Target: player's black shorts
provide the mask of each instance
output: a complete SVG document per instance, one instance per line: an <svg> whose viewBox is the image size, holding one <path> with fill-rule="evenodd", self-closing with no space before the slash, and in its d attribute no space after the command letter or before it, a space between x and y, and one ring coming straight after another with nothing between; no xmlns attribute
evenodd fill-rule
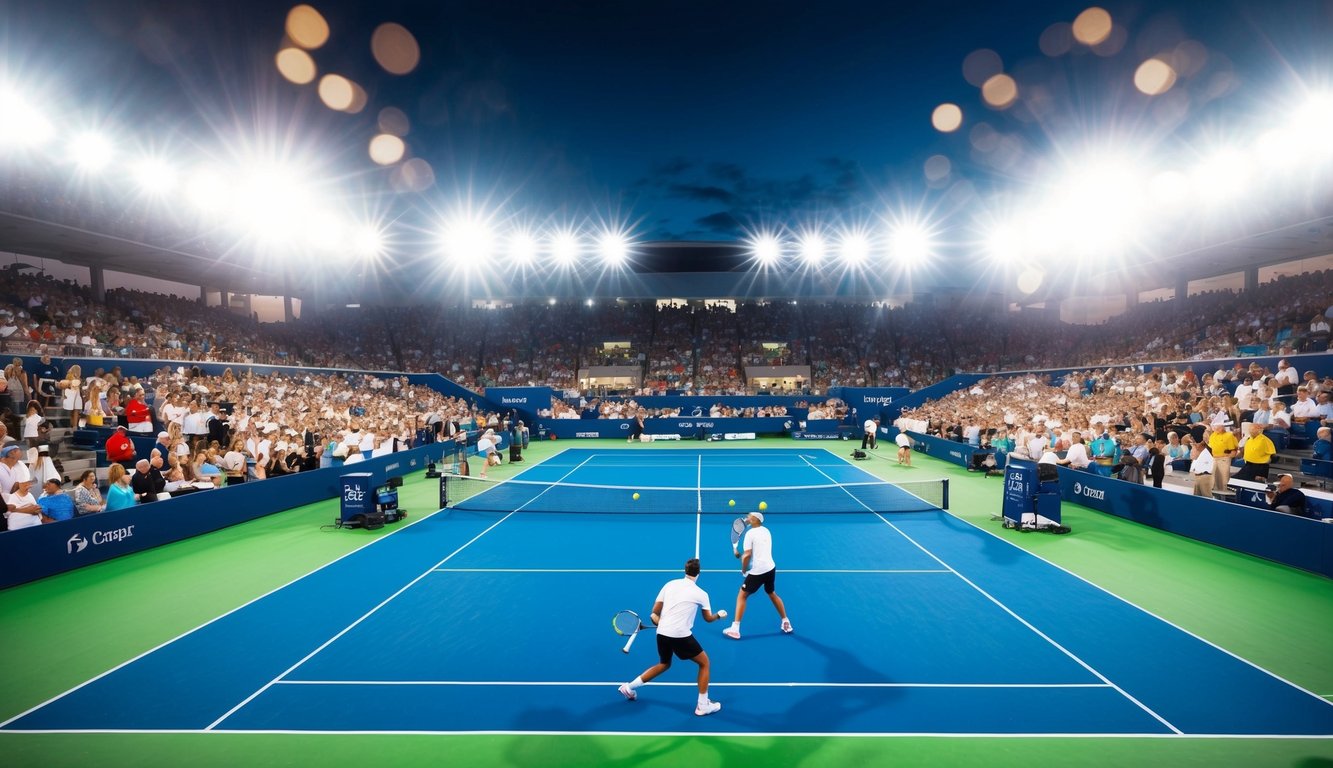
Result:
<svg viewBox="0 0 1333 768"><path fill-rule="evenodd" d="M747 575L743 584L742 588L748 596L757 592L762 585L766 593L773 594L775 587L775 580L776 568L762 574L751 574Z"/></svg>
<svg viewBox="0 0 1333 768"><path fill-rule="evenodd" d="M678 638L665 636L657 634L657 645L660 663L670 666L672 654L683 660L693 659L704 651L694 635Z"/></svg>

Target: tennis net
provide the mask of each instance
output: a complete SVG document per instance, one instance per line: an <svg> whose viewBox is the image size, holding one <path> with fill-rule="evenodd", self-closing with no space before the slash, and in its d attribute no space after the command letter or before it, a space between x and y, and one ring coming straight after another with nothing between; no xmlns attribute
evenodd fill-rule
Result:
<svg viewBox="0 0 1333 768"><path fill-rule="evenodd" d="M445 507L460 510L499 512L543 512L629 514L695 513L735 515L757 509L763 501L766 514L863 513L868 512L893 513L948 509L948 478L897 483L880 481L798 486L754 487L679 487L599 485L521 480L497 480L447 474L443 479Z"/></svg>

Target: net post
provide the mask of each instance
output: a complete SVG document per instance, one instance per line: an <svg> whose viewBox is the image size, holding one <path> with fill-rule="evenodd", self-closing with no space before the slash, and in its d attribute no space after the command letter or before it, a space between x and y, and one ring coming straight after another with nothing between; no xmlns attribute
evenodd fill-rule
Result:
<svg viewBox="0 0 1333 768"><path fill-rule="evenodd" d="M941 478L942 486L942 502L941 507L944 511L949 509L949 478Z"/></svg>

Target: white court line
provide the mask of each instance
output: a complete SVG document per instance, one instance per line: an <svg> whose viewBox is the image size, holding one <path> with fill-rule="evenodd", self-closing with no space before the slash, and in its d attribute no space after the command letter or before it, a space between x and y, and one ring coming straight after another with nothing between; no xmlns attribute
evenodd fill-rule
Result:
<svg viewBox="0 0 1333 768"><path fill-rule="evenodd" d="M1052 684L948 683L836 683L814 682L710 682L710 687L756 688L836 688L859 689L896 688L949 689L1065 689L1112 688L1112 686L1101 683ZM475 687L498 686L527 687L615 687L620 685L623 681L442 681L426 680L422 681L366 680L283 680L276 683L280 685L341 686L471 686ZM652 682L653 687L697 687L697 682Z"/></svg>
<svg viewBox="0 0 1333 768"><path fill-rule="evenodd" d="M1139 733L1048 733L928 732L778 732L678 731L532 730L352 730L234 729L207 731L199 729L109 729L10 729L10 733L35 734L124 734L147 735L182 734L211 734L217 737L255 735L432 736L442 737L477 736L606 736L645 738L662 737L783 738L869 738L888 739L929 737L947 739L980 738L1063 739L1164 739L1182 741L1239 740L1333 740L1333 736L1326 734L1189 734Z"/></svg>
<svg viewBox="0 0 1333 768"><path fill-rule="evenodd" d="M255 699L284 677L298 668L394 599L423 579L441 565L446 562L517 513L517 508L491 525L399 589L280 674L240 702L210 724L204 730L211 731L233 714ZM576 466L566 476L580 468ZM537 496L527 502L524 506L541 495Z"/></svg>
<svg viewBox="0 0 1333 768"><path fill-rule="evenodd" d="M1213 642L1159 615L1064 567L1019 546L1015 543L993 532L959 516L946 511L950 516L1019 550L1124 603L1133 607L1173 628L1269 676L1327 704L1333 705L1333 694L1321 696Z"/></svg>
<svg viewBox="0 0 1333 768"><path fill-rule="evenodd" d="M701 521L702 515L702 453L698 455L696 484L697 502L694 556L697 560L700 556Z"/></svg>
<svg viewBox="0 0 1333 768"><path fill-rule="evenodd" d="M1124 697L1177 734L1183 734L1178 728L1133 696L1112 682L1089 664L1054 640L971 580L959 573L940 558L909 536L886 518L863 503L857 500L864 507L928 556L945 568L955 573L960 579L1033 632L1098 678L1112 687Z"/></svg>
<svg viewBox="0 0 1333 768"><path fill-rule="evenodd" d="M879 518L927 555L954 572L959 578L1047 642L1110 686L1145 712L1177 734L1184 735L1178 728L1126 691L1113 683L1108 678L1072 652L1037 628L988 592L954 569L882 516L876 513Z"/></svg>
<svg viewBox="0 0 1333 768"><path fill-rule="evenodd" d="M598 573L613 574L636 573L678 573L680 569L614 569L506 568L436 568L433 572L442 573ZM955 572L944 569L784 569L780 572L784 574L951 574ZM720 573L735 574L737 569L702 569L700 573Z"/></svg>

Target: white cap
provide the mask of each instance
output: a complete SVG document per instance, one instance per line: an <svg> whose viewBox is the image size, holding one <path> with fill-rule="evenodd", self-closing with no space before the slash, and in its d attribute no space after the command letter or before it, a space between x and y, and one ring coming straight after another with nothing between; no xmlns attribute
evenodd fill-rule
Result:
<svg viewBox="0 0 1333 768"><path fill-rule="evenodd" d="M749 517L755 517L760 523L764 522L764 516L762 512L757 511L753 511L749 513Z"/></svg>

